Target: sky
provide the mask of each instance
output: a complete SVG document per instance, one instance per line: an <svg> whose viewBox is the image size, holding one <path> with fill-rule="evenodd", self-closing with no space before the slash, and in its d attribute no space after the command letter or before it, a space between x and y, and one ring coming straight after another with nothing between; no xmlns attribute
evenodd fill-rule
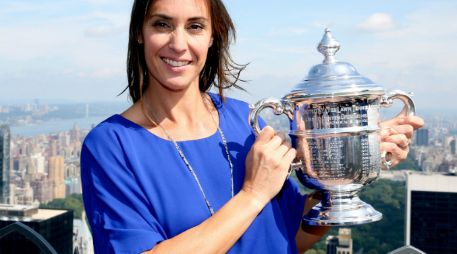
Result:
<svg viewBox="0 0 457 254"><path fill-rule="evenodd" d="M382 85L388 90L398 89L414 93L414 99L417 109L438 109L457 110L457 8L457 0L375 0L369 1L339 0L317 1L295 0L276 1L268 0L224 0L225 4L237 28L237 39L231 48L234 59L239 63L250 63L242 77L250 82L243 84L248 92L228 91L230 96L253 102L266 97L282 97L306 76L311 67L322 62L323 57L316 49L326 27L331 28L334 37L342 44L337 56L337 60L351 63L361 74ZM118 96L126 85L125 67L129 17L133 0L86 0L72 1L50 0L0 0L0 105L20 101L66 101L73 102L118 101L128 102L126 94Z"/></svg>

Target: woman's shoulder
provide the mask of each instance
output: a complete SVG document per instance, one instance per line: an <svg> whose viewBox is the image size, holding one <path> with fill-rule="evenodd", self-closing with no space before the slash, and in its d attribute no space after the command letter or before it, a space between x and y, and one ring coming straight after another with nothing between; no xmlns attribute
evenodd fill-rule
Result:
<svg viewBox="0 0 457 254"><path fill-rule="evenodd" d="M88 134L84 140L84 146L90 146L108 144L112 144L127 134L129 130L141 128L138 125L128 120L119 114L116 114L109 117L94 127Z"/></svg>
<svg viewBox="0 0 457 254"><path fill-rule="evenodd" d="M221 108L227 110L233 110L237 112L248 112L250 108L248 103L242 100L230 97L225 96L223 101L220 96L220 95L212 93L210 93L210 95L217 108Z"/></svg>

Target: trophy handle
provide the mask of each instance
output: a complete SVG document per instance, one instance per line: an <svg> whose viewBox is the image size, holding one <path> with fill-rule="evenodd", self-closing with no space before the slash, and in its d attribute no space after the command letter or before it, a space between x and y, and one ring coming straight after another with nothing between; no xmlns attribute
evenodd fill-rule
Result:
<svg viewBox="0 0 457 254"><path fill-rule="evenodd" d="M403 109L400 112L397 116L403 115L406 116L411 116L415 115L415 106L413 101L411 98L412 94L409 94L400 90L394 90L385 95L382 97L380 105L383 107L389 107L393 105L393 101L394 99L398 99L402 101L404 105ZM382 163L386 169L390 169L392 163L390 159L391 154L385 152L381 154Z"/></svg>
<svg viewBox="0 0 457 254"><path fill-rule="evenodd" d="M404 115L407 116L411 116L415 115L415 106L413 101L411 98L412 94L411 93L407 93L400 90L394 90L383 96L381 100L381 106L386 108L391 106L392 104L393 106L393 99L397 99L401 100L404 104L404 106L400 113L396 116Z"/></svg>
<svg viewBox="0 0 457 254"><path fill-rule="evenodd" d="M289 119L293 120L293 107L289 101L284 100L280 100L272 98L269 98L258 101L253 107L252 105L249 115L249 122L254 131L257 136L261 132L258 121L260 113L263 109L268 108L272 108L275 115L285 114Z"/></svg>

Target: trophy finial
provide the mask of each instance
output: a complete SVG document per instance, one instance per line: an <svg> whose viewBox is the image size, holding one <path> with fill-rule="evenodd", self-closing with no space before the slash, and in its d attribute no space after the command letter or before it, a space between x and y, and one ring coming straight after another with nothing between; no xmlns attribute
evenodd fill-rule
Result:
<svg viewBox="0 0 457 254"><path fill-rule="evenodd" d="M334 63L337 61L334 57L336 53L340 48L340 43L336 40L333 37L329 28L326 28L325 31L324 35L317 48L319 52L323 54L325 58L323 62L325 64L329 64Z"/></svg>

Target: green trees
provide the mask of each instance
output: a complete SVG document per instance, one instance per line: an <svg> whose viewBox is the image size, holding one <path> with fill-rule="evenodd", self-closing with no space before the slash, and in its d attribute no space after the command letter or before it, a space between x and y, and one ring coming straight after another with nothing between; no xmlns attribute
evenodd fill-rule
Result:
<svg viewBox="0 0 457 254"><path fill-rule="evenodd" d="M82 195L80 194L70 194L72 195L68 196L64 199L55 199L45 204L41 204L39 208L48 209L66 209L73 210L75 219L81 219L81 215L83 210Z"/></svg>
<svg viewBox="0 0 457 254"><path fill-rule="evenodd" d="M361 199L370 204L384 215L381 221L364 225L352 227L352 233L355 252L363 247L365 253L386 253L404 245L405 213L405 182L393 181L380 179L363 190L360 195Z"/></svg>
<svg viewBox="0 0 457 254"><path fill-rule="evenodd" d="M391 169L395 170L399 170L404 169L420 171L421 169L421 168L416 161L414 157L415 156L411 154L413 153L409 153L407 158L399 164L393 168Z"/></svg>

